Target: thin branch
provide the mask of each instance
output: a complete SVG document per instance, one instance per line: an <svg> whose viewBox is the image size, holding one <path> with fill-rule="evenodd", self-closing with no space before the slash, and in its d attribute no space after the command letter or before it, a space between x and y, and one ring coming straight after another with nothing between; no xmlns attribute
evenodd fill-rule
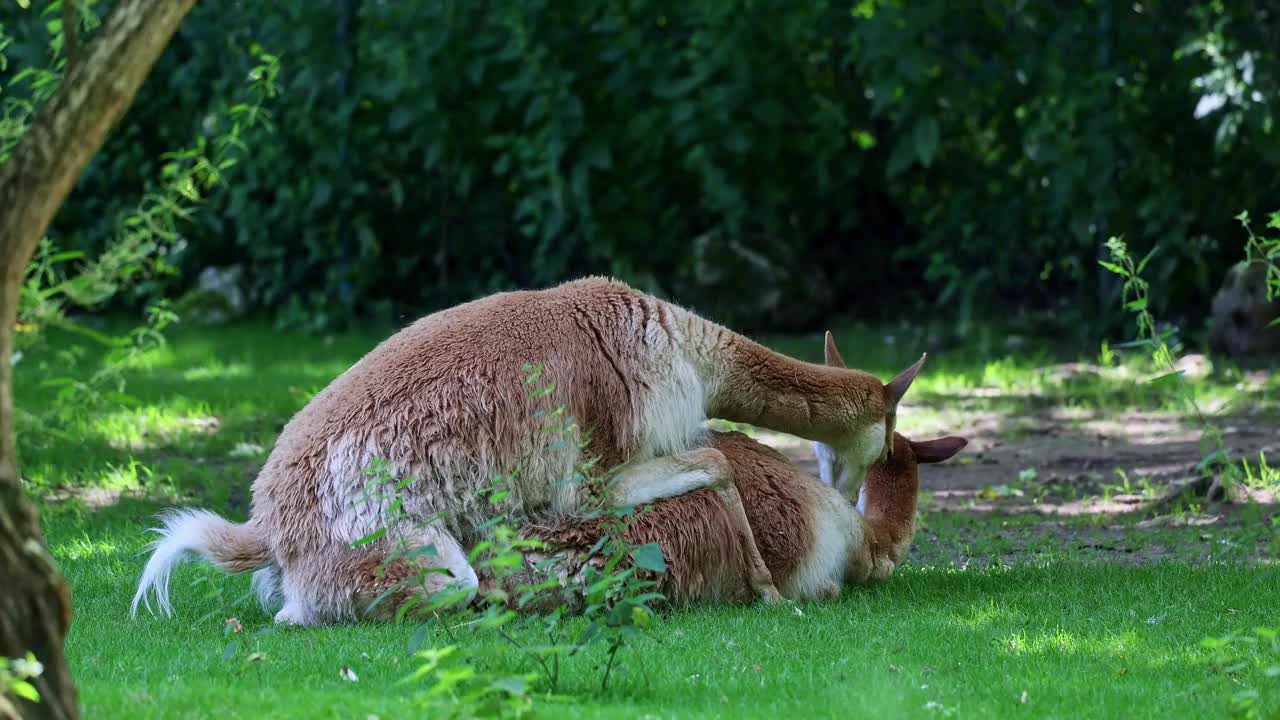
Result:
<svg viewBox="0 0 1280 720"><path fill-rule="evenodd" d="M64 47L66 59L65 72L69 73L76 64L78 55L78 40L77 36L78 24L78 9L75 0L62 0L62 23L64 38Z"/></svg>

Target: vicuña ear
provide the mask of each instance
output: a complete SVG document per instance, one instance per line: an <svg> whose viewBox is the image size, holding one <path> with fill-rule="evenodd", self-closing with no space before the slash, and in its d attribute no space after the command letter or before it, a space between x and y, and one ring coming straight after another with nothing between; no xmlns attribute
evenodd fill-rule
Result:
<svg viewBox="0 0 1280 720"><path fill-rule="evenodd" d="M927 357L927 353L923 353L920 359L914 364L902 372L887 384L885 386L886 401L890 409L896 408L916 377Z"/></svg>
<svg viewBox="0 0 1280 720"><path fill-rule="evenodd" d="M846 364L839 352L832 333L828 330L825 335L824 354L826 365L839 368L847 368Z"/></svg>
<svg viewBox="0 0 1280 720"><path fill-rule="evenodd" d="M912 451L918 463L940 463L952 457L968 444L965 438L954 436L949 436L921 442L909 441Z"/></svg>

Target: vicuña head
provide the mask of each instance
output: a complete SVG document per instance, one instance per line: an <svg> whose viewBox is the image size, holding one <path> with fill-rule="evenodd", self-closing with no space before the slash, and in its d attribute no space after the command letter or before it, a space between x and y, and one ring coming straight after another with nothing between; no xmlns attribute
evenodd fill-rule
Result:
<svg viewBox="0 0 1280 720"><path fill-rule="evenodd" d="M944 462L966 446L968 440L955 435L917 442L895 432L895 450L891 456L871 466L858 496L856 509L864 520L865 547L869 555L867 580L876 581L888 578L905 555L914 533L919 484L919 465Z"/></svg>
<svg viewBox="0 0 1280 720"><path fill-rule="evenodd" d="M811 431L793 433L813 441L821 479L829 485L854 493L871 464L887 460L894 452L893 438L897 422L897 408L927 359L927 353L887 383L883 383L872 374L849 368L838 350L832 333L828 331L825 336L824 352L826 375L826 400L811 401L807 409L814 427Z"/></svg>

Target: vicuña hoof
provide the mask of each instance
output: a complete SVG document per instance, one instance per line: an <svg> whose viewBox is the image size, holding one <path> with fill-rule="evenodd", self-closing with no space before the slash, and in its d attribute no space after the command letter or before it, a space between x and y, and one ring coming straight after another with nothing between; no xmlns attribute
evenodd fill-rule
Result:
<svg viewBox="0 0 1280 720"><path fill-rule="evenodd" d="M783 596L773 584L769 584L755 588L758 594L760 599L767 604L779 604L786 603L787 599Z"/></svg>

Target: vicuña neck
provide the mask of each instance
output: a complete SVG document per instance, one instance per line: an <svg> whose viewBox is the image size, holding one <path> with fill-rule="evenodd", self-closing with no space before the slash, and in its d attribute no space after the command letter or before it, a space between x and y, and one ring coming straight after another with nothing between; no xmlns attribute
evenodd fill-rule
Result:
<svg viewBox="0 0 1280 720"><path fill-rule="evenodd" d="M860 416L880 411L874 395L883 387L878 378L863 372L800 361L773 351L749 339L708 322L702 338L691 338L710 393L706 410L708 417L749 424L795 435L806 439L836 443L844 439L850 424Z"/></svg>

